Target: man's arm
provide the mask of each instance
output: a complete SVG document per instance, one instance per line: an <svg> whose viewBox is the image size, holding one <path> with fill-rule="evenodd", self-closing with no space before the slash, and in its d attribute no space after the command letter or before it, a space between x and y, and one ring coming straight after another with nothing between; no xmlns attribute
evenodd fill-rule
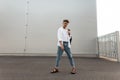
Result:
<svg viewBox="0 0 120 80"><path fill-rule="evenodd" d="M60 29L58 29L58 33L57 37L58 35L58 40L60 44L61 49L64 50L64 47L62 41L62 34Z"/></svg>

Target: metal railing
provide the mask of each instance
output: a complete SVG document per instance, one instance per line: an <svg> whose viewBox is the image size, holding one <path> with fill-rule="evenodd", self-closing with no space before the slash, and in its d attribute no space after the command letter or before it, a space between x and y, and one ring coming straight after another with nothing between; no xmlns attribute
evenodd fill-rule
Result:
<svg viewBox="0 0 120 80"><path fill-rule="evenodd" d="M112 33L111 33L97 38L98 42L98 53L99 57L103 57L112 59L116 59L119 63L120 61L120 49L119 51L120 47L119 44L120 46L120 39L119 41L120 36L119 35L119 31L117 31Z"/></svg>

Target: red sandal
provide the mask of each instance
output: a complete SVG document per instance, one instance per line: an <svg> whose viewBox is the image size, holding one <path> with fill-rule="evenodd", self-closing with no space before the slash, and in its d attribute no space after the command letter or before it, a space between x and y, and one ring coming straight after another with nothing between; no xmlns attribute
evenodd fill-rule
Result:
<svg viewBox="0 0 120 80"><path fill-rule="evenodd" d="M50 72L52 73L56 73L60 71L56 68L52 68L54 69Z"/></svg>
<svg viewBox="0 0 120 80"><path fill-rule="evenodd" d="M71 72L71 74L76 74L76 69L74 67Z"/></svg>

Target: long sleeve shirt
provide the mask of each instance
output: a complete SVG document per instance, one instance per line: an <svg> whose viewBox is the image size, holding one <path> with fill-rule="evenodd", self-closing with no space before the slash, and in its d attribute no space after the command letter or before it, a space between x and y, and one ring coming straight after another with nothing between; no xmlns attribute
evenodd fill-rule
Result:
<svg viewBox="0 0 120 80"><path fill-rule="evenodd" d="M57 34L58 42L58 46L60 46L60 42L61 40L63 44L63 42L68 42L68 47L71 48L70 42L69 38L70 39L68 34L68 30L63 28L64 27L60 27L58 30Z"/></svg>

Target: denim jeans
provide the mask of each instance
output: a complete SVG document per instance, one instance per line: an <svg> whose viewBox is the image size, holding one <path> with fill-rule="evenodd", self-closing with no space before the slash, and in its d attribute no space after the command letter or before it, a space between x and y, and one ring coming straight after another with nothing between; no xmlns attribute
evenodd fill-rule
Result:
<svg viewBox="0 0 120 80"><path fill-rule="evenodd" d="M54 66L59 67L60 60L63 53L65 51L67 55L70 63L72 67L75 67L74 59L73 59L71 51L69 47L68 46L68 42L64 42L63 41L64 51L62 50L60 46L58 46L58 48L56 60L56 65Z"/></svg>

